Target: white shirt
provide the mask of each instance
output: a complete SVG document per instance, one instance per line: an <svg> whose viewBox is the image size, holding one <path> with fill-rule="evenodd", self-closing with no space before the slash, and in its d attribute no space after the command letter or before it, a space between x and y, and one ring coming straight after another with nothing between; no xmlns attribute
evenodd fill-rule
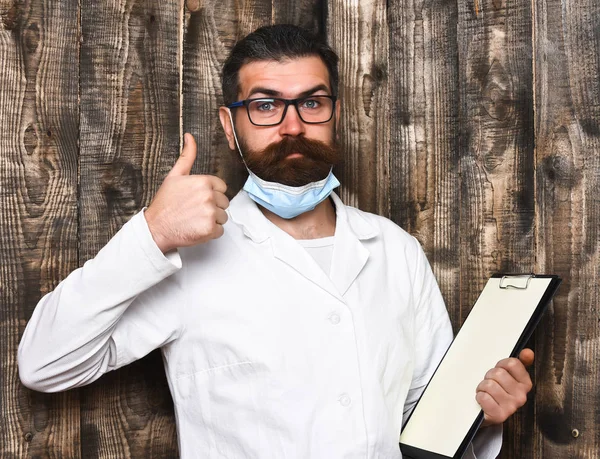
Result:
<svg viewBox="0 0 600 459"><path fill-rule="evenodd" d="M331 262L333 255L334 241L335 237L333 236L306 240L296 240L311 256L315 261L328 276L330 275Z"/></svg>
<svg viewBox="0 0 600 459"><path fill-rule="evenodd" d="M398 443L402 424L452 340L452 330L438 286L418 242L388 219L347 207L332 193L337 212L335 238L329 277L298 242L267 220L243 190L233 199L228 211L230 217L221 238L164 256L153 241L142 212L132 218L95 257L73 273L39 302L23 335L18 354L20 376L24 384L36 390L51 392L82 386L161 347L169 386L173 396L181 457L186 458L401 458ZM481 431L487 437L477 457L494 458L500 450L501 429L488 428Z"/></svg>

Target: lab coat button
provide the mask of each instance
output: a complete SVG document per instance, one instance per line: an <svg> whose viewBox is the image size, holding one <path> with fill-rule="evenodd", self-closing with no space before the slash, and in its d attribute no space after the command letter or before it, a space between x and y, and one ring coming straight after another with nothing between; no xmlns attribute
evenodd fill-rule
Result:
<svg viewBox="0 0 600 459"><path fill-rule="evenodd" d="M341 395L339 399L338 399L340 404L345 407L349 406L351 402L351 399L348 394L345 393Z"/></svg>
<svg viewBox="0 0 600 459"><path fill-rule="evenodd" d="M329 317L330 322L334 325L336 325L340 323L340 316L336 313L332 313Z"/></svg>

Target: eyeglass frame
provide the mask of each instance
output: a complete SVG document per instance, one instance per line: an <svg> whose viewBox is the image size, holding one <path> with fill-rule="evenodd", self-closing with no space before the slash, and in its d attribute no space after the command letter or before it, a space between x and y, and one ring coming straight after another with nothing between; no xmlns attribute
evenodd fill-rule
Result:
<svg viewBox="0 0 600 459"><path fill-rule="evenodd" d="M287 99L275 97L263 97L246 99L234 102L226 106L228 109L245 107L248 118L252 125L262 127L270 127L280 125L284 120L289 106L294 105L297 113L302 122L306 124L323 124L329 122L333 117L337 100L337 96L321 94L318 95L306 96L294 99ZM252 119L249 112L249 104L254 101L258 101L261 100L275 100L284 102L285 105L281 119L278 123L270 124L257 124ZM332 102L332 107L330 117L326 120L317 122L305 121L298 107L298 102L313 98L315 97L322 97L330 99Z"/></svg>

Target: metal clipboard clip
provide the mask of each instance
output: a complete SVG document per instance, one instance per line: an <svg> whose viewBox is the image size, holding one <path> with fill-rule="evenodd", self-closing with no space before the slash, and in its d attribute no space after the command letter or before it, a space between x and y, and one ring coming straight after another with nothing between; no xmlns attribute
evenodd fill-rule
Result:
<svg viewBox="0 0 600 459"><path fill-rule="evenodd" d="M514 288L515 289L527 289L531 280L536 275L532 274L524 274L520 275L512 275L502 276L499 284L499 288L504 289Z"/></svg>

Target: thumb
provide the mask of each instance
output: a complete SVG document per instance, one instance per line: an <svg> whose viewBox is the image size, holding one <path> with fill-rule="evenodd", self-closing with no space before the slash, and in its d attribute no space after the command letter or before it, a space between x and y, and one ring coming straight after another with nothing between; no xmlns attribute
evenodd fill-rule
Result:
<svg viewBox="0 0 600 459"><path fill-rule="evenodd" d="M520 351L519 358L525 367L528 367L533 364L534 360L534 353L531 349L527 348L525 348L521 352Z"/></svg>
<svg viewBox="0 0 600 459"><path fill-rule="evenodd" d="M196 157L197 148L195 138L189 133L184 134L184 146L178 159L168 175L168 176L189 175Z"/></svg>

